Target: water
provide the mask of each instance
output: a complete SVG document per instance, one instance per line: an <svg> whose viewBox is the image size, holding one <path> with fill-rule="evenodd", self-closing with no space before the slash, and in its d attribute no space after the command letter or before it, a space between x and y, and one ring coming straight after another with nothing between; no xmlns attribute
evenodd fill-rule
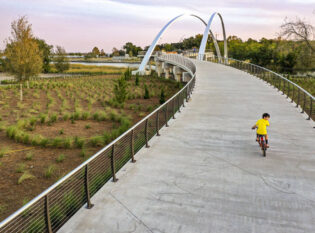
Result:
<svg viewBox="0 0 315 233"><path fill-rule="evenodd" d="M104 62L100 63L101 62L96 63L88 62L70 62L70 64L76 64L96 66L108 66L119 67L123 67L138 68L140 64L126 63L108 63Z"/></svg>

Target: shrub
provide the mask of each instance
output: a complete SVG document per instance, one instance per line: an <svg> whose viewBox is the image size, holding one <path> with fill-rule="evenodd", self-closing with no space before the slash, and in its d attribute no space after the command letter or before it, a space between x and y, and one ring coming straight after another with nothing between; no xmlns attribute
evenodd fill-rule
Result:
<svg viewBox="0 0 315 233"><path fill-rule="evenodd" d="M87 120L90 116L90 113L88 112L83 112L82 114L82 118L83 120Z"/></svg>
<svg viewBox="0 0 315 233"><path fill-rule="evenodd" d="M22 174L23 175L19 177L21 178L19 178L17 183L20 184L24 181L28 179L32 179L36 177L34 176L27 171L26 171Z"/></svg>
<svg viewBox="0 0 315 233"><path fill-rule="evenodd" d="M26 155L25 159L28 161L32 160L32 159L34 155L32 152L28 152Z"/></svg>
<svg viewBox="0 0 315 233"><path fill-rule="evenodd" d="M91 128L90 124L89 124L85 125L86 130L87 129L90 129Z"/></svg>
<svg viewBox="0 0 315 233"><path fill-rule="evenodd" d="M64 154L60 154L56 159L57 164L58 163L62 163L65 159L65 155Z"/></svg>
<svg viewBox="0 0 315 233"><path fill-rule="evenodd" d="M135 85L138 86L139 86L139 74L137 72L135 80Z"/></svg>
<svg viewBox="0 0 315 233"><path fill-rule="evenodd" d="M66 121L70 118L70 114L69 113L65 113L63 116L63 120Z"/></svg>
<svg viewBox="0 0 315 233"><path fill-rule="evenodd" d="M102 137L100 136L95 136L91 138L89 139L91 140L89 140L92 146L96 147L97 146L102 146L104 145L104 141Z"/></svg>
<svg viewBox="0 0 315 233"><path fill-rule="evenodd" d="M85 158L86 156L87 155L85 150L83 148L79 155L80 157Z"/></svg>
<svg viewBox="0 0 315 233"><path fill-rule="evenodd" d="M46 122L47 120L47 115L45 114L40 114L39 119L40 117L40 121L42 124Z"/></svg>
<svg viewBox="0 0 315 233"><path fill-rule="evenodd" d="M160 98L159 102L161 103L159 104L164 104L166 100L165 99L165 94L164 89L161 89Z"/></svg>
<svg viewBox="0 0 315 233"><path fill-rule="evenodd" d="M82 149L83 148L85 143L83 139L80 139L77 135L74 139L74 143L76 147Z"/></svg>
<svg viewBox="0 0 315 233"><path fill-rule="evenodd" d="M64 134L64 129L61 129L59 132L60 135Z"/></svg>
<svg viewBox="0 0 315 233"><path fill-rule="evenodd" d="M5 148L1 148L0 151L0 158L1 158L6 154L9 152L9 148L7 147L3 147Z"/></svg>
<svg viewBox="0 0 315 233"><path fill-rule="evenodd" d="M19 163L16 169L16 172L19 173L23 173L25 171L26 165L24 163L20 163L20 165Z"/></svg>
<svg viewBox="0 0 315 233"><path fill-rule="evenodd" d="M53 139L52 142L52 146L54 147L61 148L63 144L63 140L61 138L57 137Z"/></svg>
<svg viewBox="0 0 315 233"><path fill-rule="evenodd" d="M128 67L126 71L124 73L124 79L128 81L129 80L131 79L132 73L129 67Z"/></svg>
<svg viewBox="0 0 315 233"><path fill-rule="evenodd" d="M145 92L144 97L144 99L150 99L150 96L149 91L147 85L144 85Z"/></svg>
<svg viewBox="0 0 315 233"><path fill-rule="evenodd" d="M64 147L68 149L72 147L72 139L71 138L67 138L63 140L65 141L63 143Z"/></svg>
<svg viewBox="0 0 315 233"><path fill-rule="evenodd" d="M115 100L119 103L121 104L124 103L127 97L127 89L128 85L124 77L125 76L121 76L116 82L115 86L114 87Z"/></svg>
<svg viewBox="0 0 315 233"><path fill-rule="evenodd" d="M40 146L44 148L48 145L49 140L46 138L41 138L40 142L39 143Z"/></svg>
<svg viewBox="0 0 315 233"><path fill-rule="evenodd" d="M57 121L57 114L55 113L51 115L49 121L51 123L53 123Z"/></svg>
<svg viewBox="0 0 315 233"><path fill-rule="evenodd" d="M47 178L51 178L53 174L55 171L55 166L54 165L50 165L45 169L44 173L44 177Z"/></svg>

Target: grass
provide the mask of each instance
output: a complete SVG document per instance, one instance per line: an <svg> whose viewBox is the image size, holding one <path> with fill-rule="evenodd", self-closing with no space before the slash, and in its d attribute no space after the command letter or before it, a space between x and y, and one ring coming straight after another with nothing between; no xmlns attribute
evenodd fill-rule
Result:
<svg viewBox="0 0 315 233"><path fill-rule="evenodd" d="M44 177L48 179L52 177L54 175L55 171L56 170L54 165L50 165L45 169L44 173Z"/></svg>
<svg viewBox="0 0 315 233"><path fill-rule="evenodd" d="M62 163L65 159L67 157L63 154L60 154L56 159L57 164L58 163Z"/></svg>
<svg viewBox="0 0 315 233"><path fill-rule="evenodd" d="M21 178L19 178L17 183L20 184L26 180L35 178L35 176L34 176L30 173L27 171L26 171L22 174L23 175L19 177Z"/></svg>
<svg viewBox="0 0 315 233"><path fill-rule="evenodd" d="M1 148L0 151L0 158L1 158L8 153L10 149L7 147L3 147L5 148Z"/></svg>
<svg viewBox="0 0 315 233"><path fill-rule="evenodd" d="M26 166L24 163L21 163L17 165L16 171L17 173L21 173L25 172Z"/></svg>
<svg viewBox="0 0 315 233"><path fill-rule="evenodd" d="M70 69L64 72L67 74L76 74L93 75L112 74L119 74L123 72L126 68L121 67L107 66L86 65L81 64L70 64ZM53 66L52 71L52 72L56 72L55 68Z"/></svg>
<svg viewBox="0 0 315 233"><path fill-rule="evenodd" d="M25 159L28 161L31 161L33 158L34 154L32 152L28 152L26 155Z"/></svg>

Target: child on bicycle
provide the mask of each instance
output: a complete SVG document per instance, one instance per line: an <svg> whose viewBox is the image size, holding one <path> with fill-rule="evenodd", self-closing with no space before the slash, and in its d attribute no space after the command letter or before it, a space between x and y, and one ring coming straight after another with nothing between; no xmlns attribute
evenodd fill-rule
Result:
<svg viewBox="0 0 315 233"><path fill-rule="evenodd" d="M259 136L264 136L266 141L266 145L267 149L269 147L268 142L267 126L270 126L269 122L270 116L268 113L264 113L262 116L262 119L258 120L254 126L251 128L254 129L258 128L257 129L256 133L257 135L256 141L260 142L259 141Z"/></svg>

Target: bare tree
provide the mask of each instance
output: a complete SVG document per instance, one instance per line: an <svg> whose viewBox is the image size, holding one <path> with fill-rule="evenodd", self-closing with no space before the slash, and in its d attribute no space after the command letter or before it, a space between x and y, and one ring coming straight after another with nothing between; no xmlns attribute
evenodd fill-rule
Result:
<svg viewBox="0 0 315 233"><path fill-rule="evenodd" d="M294 20L286 18L284 23L281 26L281 31L280 35L287 38L291 38L295 40L302 41L304 41L309 48L310 48L312 52L315 52L315 48L311 43L310 41L313 40L315 35L314 31L314 26L311 25L301 19L297 17L296 18L295 20Z"/></svg>

